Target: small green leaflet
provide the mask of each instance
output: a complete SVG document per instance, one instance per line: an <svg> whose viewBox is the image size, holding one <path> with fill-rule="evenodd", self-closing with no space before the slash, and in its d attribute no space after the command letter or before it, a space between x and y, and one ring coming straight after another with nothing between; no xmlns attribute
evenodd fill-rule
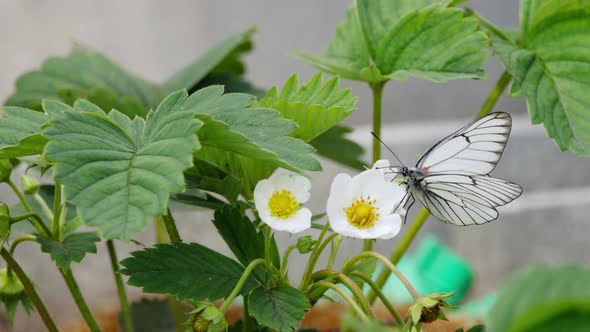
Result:
<svg viewBox="0 0 590 332"><path fill-rule="evenodd" d="M393 4L386 0L358 0L348 9L346 19L337 27L335 35L324 55L318 56L298 54L299 57L321 70L350 79L376 83L391 80L404 80L410 77L416 77L438 82L445 82L451 79L472 78L484 78L485 74L482 69L488 58L487 51L488 39L485 34L478 30L477 20L465 17L462 9L450 8L459 1L405 0L397 1Z"/></svg>
<svg viewBox="0 0 590 332"><path fill-rule="evenodd" d="M362 158L364 154L364 150L362 146L346 137L346 135L352 132L352 129L348 127L338 125L331 128L310 142L311 145L317 150L317 154L330 159L357 170L363 170L366 165Z"/></svg>
<svg viewBox="0 0 590 332"><path fill-rule="evenodd" d="M590 80L590 43L590 0L574 1L552 0L537 1L523 0L521 11L521 30L519 39L515 40L484 20L481 24L489 30L495 54L514 78L511 95L517 97L525 96L533 124L543 123L549 137L553 138L561 151L571 149L575 154L590 156L590 100L586 97Z"/></svg>
<svg viewBox="0 0 590 332"><path fill-rule="evenodd" d="M3 116L0 120L0 159L5 159L40 154L47 140L39 134L41 126L49 119L45 113L35 111L19 107L4 107L2 110Z"/></svg>
<svg viewBox="0 0 590 332"><path fill-rule="evenodd" d="M80 262L87 253L97 253L96 243L101 240L95 232L82 232L80 233L73 233L66 236L62 242L60 242L37 234L37 240L41 245L42 252L49 253L52 259L60 269L64 271L69 269L72 262Z"/></svg>
<svg viewBox="0 0 590 332"><path fill-rule="evenodd" d="M311 305L303 292L296 288L285 286L281 286L268 289L263 287L256 288L248 297L248 306L250 314L257 320L259 324L266 326L279 332L290 332L297 328L306 311L310 309Z"/></svg>
<svg viewBox="0 0 590 332"><path fill-rule="evenodd" d="M258 106L273 108L279 111L282 117L294 121L299 127L289 135L307 142L315 138L354 112L356 104L358 98L352 96L350 89L340 89L340 82L338 77L334 77L324 82L320 72L311 78L307 83L300 86L297 75L291 76L280 91L274 86L263 99L258 102Z"/></svg>
<svg viewBox="0 0 590 332"><path fill-rule="evenodd" d="M155 111L150 111L145 120L137 117L132 120L114 109L108 115L91 103L81 100L75 103L73 110L63 103L45 101L42 107L53 116L43 133L49 140L45 149L46 158L55 163L54 179L63 185L68 202L75 206L84 223L98 228L104 238L128 240L133 233L143 230L152 219L166 211L169 195L184 190L183 170L192 166L192 154L199 146L195 133L202 124L189 112L180 111L187 97L187 91L179 91L167 97Z"/></svg>
<svg viewBox="0 0 590 332"><path fill-rule="evenodd" d="M124 259L121 263L125 268L121 270L122 274L130 276L128 283L133 286L142 287L145 293L171 294L180 299L200 301L206 299L213 301L226 296L234 289L245 268L233 260L212 250L195 243L175 243L173 244L161 244L131 254L132 257ZM257 285L250 277L242 289L241 294L247 293Z"/></svg>

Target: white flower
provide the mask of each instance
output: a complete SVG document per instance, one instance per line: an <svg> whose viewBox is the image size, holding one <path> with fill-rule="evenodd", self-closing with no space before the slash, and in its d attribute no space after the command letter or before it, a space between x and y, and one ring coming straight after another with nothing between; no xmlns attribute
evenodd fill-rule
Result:
<svg viewBox="0 0 590 332"><path fill-rule="evenodd" d="M287 170L277 169L270 178L259 181L254 190L254 200L260 219L273 229L277 231L287 231L291 233L298 233L311 227L311 220L312 214L310 210L301 206L310 198L311 182L305 177Z"/></svg>
<svg viewBox="0 0 590 332"><path fill-rule="evenodd" d="M384 170L374 168L358 174L354 177L341 173L334 178L327 204L327 213L331 227L337 233L351 237L365 239L388 239L394 237L400 230L404 211L401 207L406 191L401 184L385 180Z"/></svg>

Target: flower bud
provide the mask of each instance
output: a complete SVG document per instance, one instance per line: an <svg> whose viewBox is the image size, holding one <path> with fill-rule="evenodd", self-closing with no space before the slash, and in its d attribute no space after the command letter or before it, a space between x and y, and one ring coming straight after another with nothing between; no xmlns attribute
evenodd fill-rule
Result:
<svg viewBox="0 0 590 332"><path fill-rule="evenodd" d="M8 269L4 268L0 270L0 302L6 303L7 312L10 322L13 322L17 306L20 302L22 304L27 312L33 308L32 304L26 293L22 284L13 273L8 274Z"/></svg>
<svg viewBox="0 0 590 332"><path fill-rule="evenodd" d="M414 324L423 323L430 323L435 321L440 318L440 319L447 320L443 308L455 309L456 308L446 302L445 299L454 295L454 291L449 293L435 293L418 299L416 304L412 305L409 310L411 316Z"/></svg>
<svg viewBox="0 0 590 332"><path fill-rule="evenodd" d="M228 326L223 313L217 307L212 304L204 303L195 310L191 312L194 316L191 322L192 327L194 332L222 332L227 330Z"/></svg>
<svg viewBox="0 0 590 332"><path fill-rule="evenodd" d="M299 253L303 254L308 253L312 251L317 241L313 240L312 236L308 235L305 236L301 237L300 237L297 242L297 248L299 252Z"/></svg>
<svg viewBox="0 0 590 332"><path fill-rule="evenodd" d="M13 168L11 162L7 159L4 159L0 160L0 182L6 182L9 178Z"/></svg>
<svg viewBox="0 0 590 332"><path fill-rule="evenodd" d="M30 195L32 195L36 193L39 188L40 185L38 181L35 177L26 174L21 176L21 185L25 194Z"/></svg>

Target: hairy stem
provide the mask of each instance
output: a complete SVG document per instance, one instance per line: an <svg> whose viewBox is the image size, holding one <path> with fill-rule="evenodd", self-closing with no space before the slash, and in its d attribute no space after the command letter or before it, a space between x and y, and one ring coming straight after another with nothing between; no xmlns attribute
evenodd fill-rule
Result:
<svg viewBox="0 0 590 332"><path fill-rule="evenodd" d="M312 286L319 281L332 282L333 279L346 286L350 291L365 314L369 317L373 318L373 315L370 304L369 304L360 287L349 277L345 274L332 270L322 270L313 274L312 279L314 282Z"/></svg>
<svg viewBox="0 0 590 332"><path fill-rule="evenodd" d="M309 285L313 271L317 262L322 253L325 248L338 234L335 233L331 234L323 243L322 241L329 227L329 222L325 225L311 254L302 279L300 286L301 290L305 291Z"/></svg>
<svg viewBox="0 0 590 332"><path fill-rule="evenodd" d="M53 332L59 332L54 322L48 312L44 304L40 298L34 287L32 283L20 266L12 256L5 248L0 248L0 254L4 259L7 265L11 270L16 275L23 286L27 294L31 300L37 311L41 317L48 331Z"/></svg>
<svg viewBox="0 0 590 332"><path fill-rule="evenodd" d="M289 257L293 250L297 248L297 245L295 244L288 247L285 252L281 263L281 267L280 269L279 276L283 277L285 274L288 267L288 263Z"/></svg>
<svg viewBox="0 0 590 332"><path fill-rule="evenodd" d="M35 192L32 197L42 209L46 217L50 220L53 218L53 213L51 209L48 206L44 199L40 196L38 192Z"/></svg>
<svg viewBox="0 0 590 332"><path fill-rule="evenodd" d="M14 182L13 182L9 179L7 179L6 182L11 188L16 195L27 212L31 213L33 212L30 206L22 193L15 184Z"/></svg>
<svg viewBox="0 0 590 332"><path fill-rule="evenodd" d="M257 266L262 264L266 265L270 272L272 273L272 271L268 265L268 263L264 258L260 258L254 260L247 266L242 275L238 281L236 285L230 294L219 308L220 312L225 312L229 307L234 299L239 293L253 270Z"/></svg>
<svg viewBox="0 0 590 332"><path fill-rule="evenodd" d="M169 237L171 242L173 243L177 243L182 242L182 241L175 223L175 221L172 216L171 211L168 209L166 214L162 215L162 219Z"/></svg>
<svg viewBox="0 0 590 332"><path fill-rule="evenodd" d="M407 279L397 268L391 261L384 256L378 253L374 252L363 252L347 261L342 268L342 272L346 274L352 271L352 268L357 261L370 257L373 257L381 261L389 270L395 274L415 300L419 299L420 297L418 293Z"/></svg>
<svg viewBox="0 0 590 332"><path fill-rule="evenodd" d="M341 243L343 239L343 236L339 235L335 238L335 239L331 246L329 259L327 264L326 269L332 269L334 263Z"/></svg>
<svg viewBox="0 0 590 332"><path fill-rule="evenodd" d="M127 297L123 280L121 275L119 272L119 265L116 250L114 245L113 240L107 240L106 243L113 273L115 280L119 298L121 310L126 332L134 332L133 320L131 314L130 308Z"/></svg>
<svg viewBox="0 0 590 332"><path fill-rule="evenodd" d="M339 294L342 298L348 302L351 307L362 320L367 321L370 319L368 317L362 309L343 289L336 285L332 283L325 281L319 281L314 283L313 283L312 287L317 287L328 288L333 290Z"/></svg>
<svg viewBox="0 0 590 332"><path fill-rule="evenodd" d="M82 295L78 285L70 269L63 271L60 268L60 273L61 273L79 309L91 332L101 332L102 330L96 321L91 312L85 300Z"/></svg>
<svg viewBox="0 0 590 332"><path fill-rule="evenodd" d="M476 117L478 119L490 113L493 109L509 83L511 82L512 78L511 74L505 70L488 96L482 105L480 110Z"/></svg>
<svg viewBox="0 0 590 332"><path fill-rule="evenodd" d="M9 251L10 254L13 255L16 248L20 243L27 242L27 241L36 242L37 239L36 236L29 234L28 234L17 238L17 239L14 240L10 246Z"/></svg>
<svg viewBox="0 0 590 332"><path fill-rule="evenodd" d="M373 280L367 275L359 271L353 271L349 274L362 280L370 286L371 288L377 295L381 301L390 313L396 322L399 327L404 325L403 319L399 312L398 312Z"/></svg>

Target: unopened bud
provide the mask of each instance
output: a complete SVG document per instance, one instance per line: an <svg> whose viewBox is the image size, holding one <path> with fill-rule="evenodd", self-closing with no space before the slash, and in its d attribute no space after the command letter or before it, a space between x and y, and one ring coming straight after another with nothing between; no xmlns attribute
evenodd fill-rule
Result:
<svg viewBox="0 0 590 332"><path fill-rule="evenodd" d="M25 194L30 195L32 195L36 193L39 188L40 185L38 181L35 177L26 174L21 176L21 185Z"/></svg>
<svg viewBox="0 0 590 332"><path fill-rule="evenodd" d="M297 242L297 248L299 252L299 253L303 254L308 253L312 251L317 241L313 240L312 236L308 235L305 236L301 237L300 237Z"/></svg>
<svg viewBox="0 0 590 332"><path fill-rule="evenodd" d="M194 314L191 324L194 332L222 332L227 330L228 326L223 313L217 307L212 304L205 303L192 312L190 312Z"/></svg>

